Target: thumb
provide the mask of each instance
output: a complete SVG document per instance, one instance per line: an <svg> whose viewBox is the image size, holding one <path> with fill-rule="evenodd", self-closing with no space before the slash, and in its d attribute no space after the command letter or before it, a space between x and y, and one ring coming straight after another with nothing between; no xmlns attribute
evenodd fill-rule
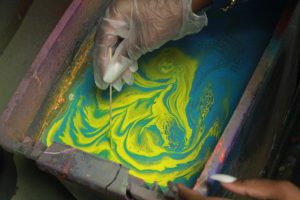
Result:
<svg viewBox="0 0 300 200"><path fill-rule="evenodd" d="M248 196L254 198L260 199L281 200L295 199L295 198L300 196L300 192L299 189L290 183L285 181L281 181L261 180L254 179L252 180L243 180L245 181L240 180L230 184L222 183L222 186L227 189L235 193L242 195Z"/></svg>

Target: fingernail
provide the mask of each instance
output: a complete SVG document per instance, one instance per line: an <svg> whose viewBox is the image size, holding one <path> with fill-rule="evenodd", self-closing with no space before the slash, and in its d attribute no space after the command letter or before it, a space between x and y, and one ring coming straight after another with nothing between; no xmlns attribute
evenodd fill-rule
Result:
<svg viewBox="0 0 300 200"><path fill-rule="evenodd" d="M223 174L215 174L211 176L210 175L210 179L221 182L222 183L232 183L236 181L238 179L234 177L229 175Z"/></svg>

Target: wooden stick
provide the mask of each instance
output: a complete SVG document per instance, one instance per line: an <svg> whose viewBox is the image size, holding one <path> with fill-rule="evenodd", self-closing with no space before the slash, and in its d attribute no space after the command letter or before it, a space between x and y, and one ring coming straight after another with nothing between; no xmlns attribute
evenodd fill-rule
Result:
<svg viewBox="0 0 300 200"><path fill-rule="evenodd" d="M110 147L112 147L112 132L111 134L112 130L111 132L112 124L112 84L109 84L109 102L110 106L109 104L110 114L110 128L109 132L110 138L109 137L110 141ZM109 48L109 61L113 60L112 59L112 48Z"/></svg>
<svg viewBox="0 0 300 200"><path fill-rule="evenodd" d="M110 107L109 110L110 108L110 127L112 124L112 84L110 84L109 86L110 94L110 98L109 96L110 100L109 98Z"/></svg>
<svg viewBox="0 0 300 200"><path fill-rule="evenodd" d="M110 97L109 95L110 101L110 128L112 124L112 84L110 84L109 87ZM109 61L111 61L112 57L112 48L109 48Z"/></svg>

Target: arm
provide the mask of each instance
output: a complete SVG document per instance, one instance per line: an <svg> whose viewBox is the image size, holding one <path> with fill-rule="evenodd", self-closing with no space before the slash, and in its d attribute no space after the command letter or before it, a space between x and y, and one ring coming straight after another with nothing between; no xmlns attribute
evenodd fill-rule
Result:
<svg viewBox="0 0 300 200"><path fill-rule="evenodd" d="M251 197L257 199L282 200L294 200L299 199L300 195L300 189L294 185L289 182L285 181L277 181L253 179L254 180L245 180L243 181L239 180L229 184L222 183L221 185L228 190L234 193L244 196ZM222 198L205 197L194 191L179 184L177 185L179 192L179 196L184 200L226 200Z"/></svg>
<svg viewBox="0 0 300 200"><path fill-rule="evenodd" d="M215 9L219 9L223 8L223 11L226 11L233 7L238 1L239 0L193 0L192 4L192 8L193 12L197 12L209 5L212 4L212 8Z"/></svg>
<svg viewBox="0 0 300 200"><path fill-rule="evenodd" d="M212 0L193 0L192 4L192 8L193 12L197 12L203 8L207 6L213 2Z"/></svg>

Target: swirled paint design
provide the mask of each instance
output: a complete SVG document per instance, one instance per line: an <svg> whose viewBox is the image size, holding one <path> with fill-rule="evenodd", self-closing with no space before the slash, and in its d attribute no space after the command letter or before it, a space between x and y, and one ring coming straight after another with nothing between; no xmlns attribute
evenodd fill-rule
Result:
<svg viewBox="0 0 300 200"><path fill-rule="evenodd" d="M130 87L125 87L123 92L113 92L113 117L111 127L109 121L109 101L108 92L97 90L93 83L91 62L86 62L86 68L78 80L67 93L68 102L64 107L64 111L56 117L45 131L43 139L47 146L51 145L54 141L63 143L112 161L119 163L130 169L130 174L143 179L148 183L156 182L165 187L168 181L180 180L187 184L199 173L212 149L211 143L215 143L220 135L221 131L221 125L219 121L215 121L209 129L205 130L204 121L214 103L214 97L212 85L208 83L197 101L190 101L191 92L195 74L198 67L198 62L176 48L166 48L158 53L152 58L142 64L139 73L135 73L135 84ZM189 103L195 103L190 111ZM198 116L195 121L192 113Z"/></svg>
<svg viewBox="0 0 300 200"><path fill-rule="evenodd" d="M109 96L108 91L99 91L94 84L92 65L91 48L93 41L90 36L82 45L69 68L58 85L57 91L42 124L40 140L48 147L54 142L63 143L105 159L121 164L129 169L130 174L139 178L150 184L155 182L164 187L168 181L181 182L188 186L192 186L211 153L241 96L246 85L267 43L272 31L272 26L266 26L270 22L262 17L253 18L237 10L225 16L212 15L209 27L205 29L200 33L166 45L158 50L142 57L139 61L139 70L135 75L135 82L133 86L125 86L121 93L113 91L113 118L111 127L109 121ZM247 23L247 30L243 27Z"/></svg>

